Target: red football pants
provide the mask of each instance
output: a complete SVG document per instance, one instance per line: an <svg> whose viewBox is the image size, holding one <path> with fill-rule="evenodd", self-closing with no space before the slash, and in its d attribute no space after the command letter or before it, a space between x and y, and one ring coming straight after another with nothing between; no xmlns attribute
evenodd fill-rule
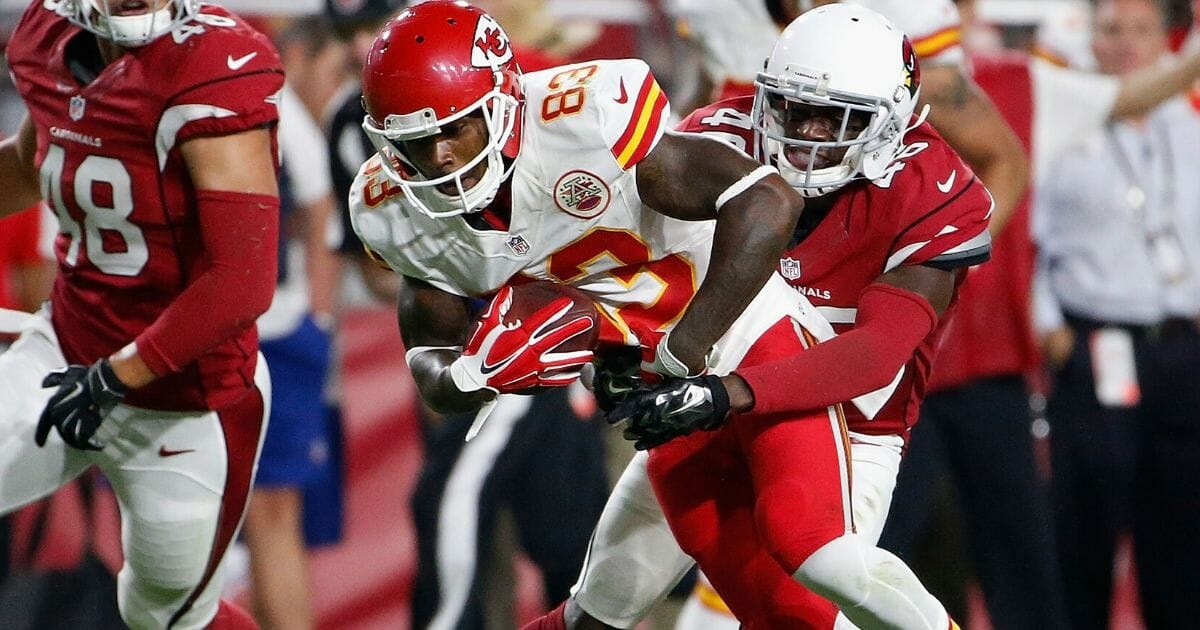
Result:
<svg viewBox="0 0 1200 630"><path fill-rule="evenodd" d="M849 442L839 408L826 408L801 417L739 415L719 431L696 433L651 450L648 467L649 477L674 534L684 551L693 557L745 628L832 628L837 608L797 583L791 575L817 549L852 530L850 501ZM782 358L804 349L791 320L781 320L757 341L740 365L752 365Z"/></svg>

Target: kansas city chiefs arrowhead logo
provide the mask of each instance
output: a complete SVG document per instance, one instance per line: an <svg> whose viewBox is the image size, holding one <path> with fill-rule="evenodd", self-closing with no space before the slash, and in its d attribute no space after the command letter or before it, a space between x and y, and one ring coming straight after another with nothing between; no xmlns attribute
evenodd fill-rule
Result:
<svg viewBox="0 0 1200 630"><path fill-rule="evenodd" d="M477 23L472 51L472 65L478 67L492 67L501 65L513 58L512 50L508 36L496 21L487 15L481 15Z"/></svg>

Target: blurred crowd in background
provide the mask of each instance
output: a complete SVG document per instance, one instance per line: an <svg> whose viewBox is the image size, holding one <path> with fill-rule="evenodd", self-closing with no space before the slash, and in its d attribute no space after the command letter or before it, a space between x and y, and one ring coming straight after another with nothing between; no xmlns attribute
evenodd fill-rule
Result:
<svg viewBox="0 0 1200 630"><path fill-rule="evenodd" d="M608 486L633 450L595 419L595 405L582 388L544 398L513 412L519 430L495 443L461 441L470 419L442 418L422 407L408 378L393 316L397 280L366 257L344 219L347 193L355 171L373 150L362 134L357 76L376 30L402 3L385 0L227 0L222 3L274 38L284 62L289 90L280 108L285 237L276 303L259 324L274 379L289 378L276 364L298 364L298 399L276 407L311 416L291 447L305 450L314 467L303 474L259 479L243 539L231 557L229 593L249 605L264 628L439 628L438 613L454 591L486 611L487 628L515 627L566 597ZM1018 375L1030 405L1015 414L1032 447L1031 478L1051 515L1029 525L1059 543L1048 571L1065 575L1045 596L1059 621L1025 628L1169 627L1140 615L1131 538L1171 539L1137 516L1152 511L1186 524L1200 511L1195 492L1146 494L1146 487L1193 483L1200 466L1190 433L1175 425L1200 421L1198 328L1200 319L1200 138L1200 84L1139 121L1146 134L1106 125L1094 139L1035 169L1032 228L1021 222L1043 249L1032 321L1041 341L1039 367ZM765 26L760 40L723 42L746 57L764 57L772 40L769 2L681 0L476 0L508 30L525 71L596 58L645 58L671 101L676 120L753 78L753 70L732 73L695 34L696 7L727 7L731 32L744 22ZM5 518L0 529L0 628L109 627L117 622L108 568L119 566L115 507L102 479L85 477L44 502ZM1003 489L970 487L953 455L940 454L944 469L930 472L913 530L894 534L909 562L967 628L987 628L1003 603L1000 564L1013 561L1015 573L1034 570L1004 555L1024 544L1002 540L981 551L978 538L989 535L990 522L972 523L967 493L1002 494ZM958 3L964 24L958 40L970 54L1012 49L1076 70L1121 75L1113 50L1158 36L1153 32L1098 32L1094 4L1086 0L966 0ZM0 306L35 311L53 282L54 216L43 208L0 221ZM1120 11L1163 10L1163 42L1174 51L1183 47L1195 20L1192 0L1099 2ZM6 72L0 80L0 133L13 134L24 111ZM1107 202L1100 182L1114 180L1131 216L1129 227L1093 210ZM645 627L668 628L691 585L686 583ZM0 42L26 7L23 0L0 0ZM1150 253L1147 265L1119 256L1132 232ZM559 453L557 469L539 468L538 451ZM1154 459L1182 464L1174 467L1148 465L1140 448L1154 448ZM1151 432L1137 410L1164 420ZM1107 29L1138 28L1110 15ZM1101 438L1080 423L1106 427ZM1099 592L1105 613L1091 614ZM1152 553L1192 553L1167 546ZM272 419L273 432L290 427Z"/></svg>

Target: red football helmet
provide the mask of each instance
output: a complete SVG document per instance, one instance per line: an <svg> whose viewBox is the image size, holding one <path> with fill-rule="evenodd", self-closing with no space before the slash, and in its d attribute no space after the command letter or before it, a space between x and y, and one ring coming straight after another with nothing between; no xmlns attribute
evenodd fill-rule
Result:
<svg viewBox="0 0 1200 630"><path fill-rule="evenodd" d="M478 211L487 206L511 172L511 165L506 168L502 158L507 145L511 157L516 151L515 127L521 98L520 75L507 34L493 18L477 8L460 1L433 0L410 7L384 25L371 48L363 72L363 101L367 113L362 126L381 155L384 172L404 190L406 197L428 216L443 217ZM438 134L445 124L481 110L487 125L489 140L482 152L453 173L432 179L426 179L417 172L397 143ZM465 190L461 178L485 159L488 169L477 184ZM444 194L434 187L453 181L458 194ZM410 166L401 173L393 159Z"/></svg>

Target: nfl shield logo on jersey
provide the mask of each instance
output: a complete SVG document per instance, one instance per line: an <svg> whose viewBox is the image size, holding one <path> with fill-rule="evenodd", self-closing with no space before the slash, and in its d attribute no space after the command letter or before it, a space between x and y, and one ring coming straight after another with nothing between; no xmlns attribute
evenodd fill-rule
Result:
<svg viewBox="0 0 1200 630"><path fill-rule="evenodd" d="M795 280L799 278L801 274L801 270L800 261L789 257L780 260L780 267L781 273L787 280Z"/></svg>
<svg viewBox="0 0 1200 630"><path fill-rule="evenodd" d="M585 171L575 170L568 172L561 176L555 186L554 197L557 206L566 213L579 218L589 219L597 216L604 212L609 204L611 195L607 185L598 177Z"/></svg>
<svg viewBox="0 0 1200 630"><path fill-rule="evenodd" d="M86 100L81 95L75 95L70 100L68 114L71 119L75 121L79 120L84 116L86 104Z"/></svg>
<svg viewBox="0 0 1200 630"><path fill-rule="evenodd" d="M530 250L530 246L526 240L520 234L511 236L506 242L506 245L517 255L522 256L526 255Z"/></svg>

